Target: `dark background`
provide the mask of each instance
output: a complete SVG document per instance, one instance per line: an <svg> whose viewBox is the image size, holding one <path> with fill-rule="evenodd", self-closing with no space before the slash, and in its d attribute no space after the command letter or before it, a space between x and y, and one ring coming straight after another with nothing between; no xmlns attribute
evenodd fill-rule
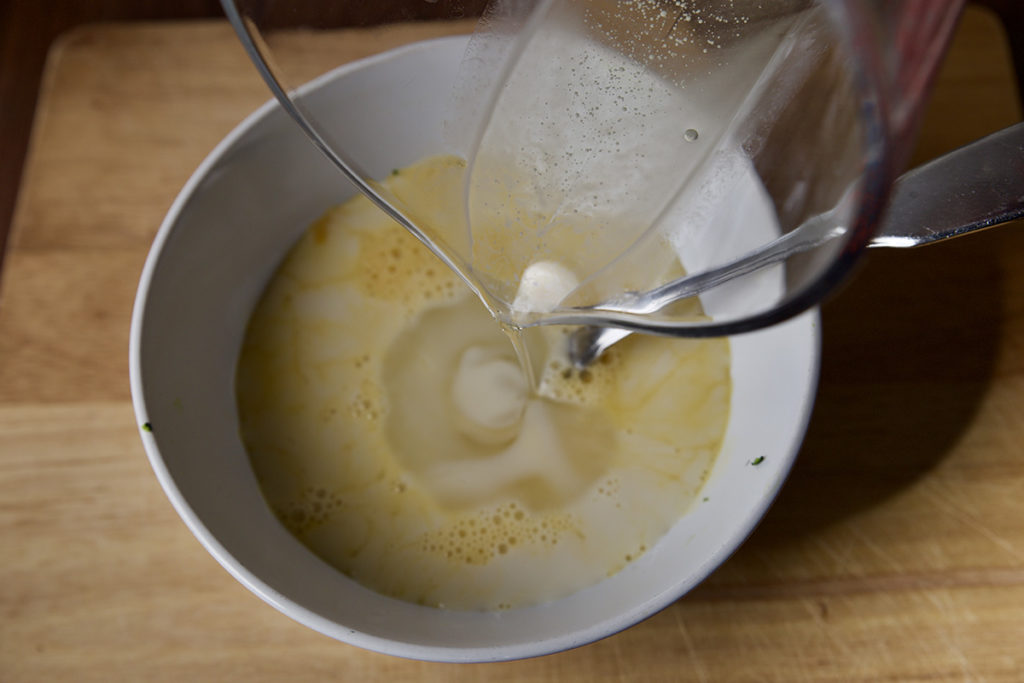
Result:
<svg viewBox="0 0 1024 683"><path fill-rule="evenodd" d="M223 14L218 0L0 0L0 259L14 207L46 55L51 44L59 35L80 25L94 22L176 20L221 18ZM419 2L403 2L399 0L362 0L351 2L336 0L245 0L269 27L285 27L327 23L336 26L357 26L404 20L427 20L442 17L479 15L487 0L423 0ZM976 0L997 12L1004 21L1014 54L1018 77L1024 73L1024 3L1019 0Z"/></svg>

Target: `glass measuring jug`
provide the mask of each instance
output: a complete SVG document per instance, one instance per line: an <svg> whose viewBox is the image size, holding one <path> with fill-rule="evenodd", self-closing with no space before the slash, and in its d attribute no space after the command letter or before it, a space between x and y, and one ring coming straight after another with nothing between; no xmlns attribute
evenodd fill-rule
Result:
<svg viewBox="0 0 1024 683"><path fill-rule="evenodd" d="M315 88L285 89L301 65L274 63L273 36L260 32L274 3L224 2L226 11L277 97L321 149L366 193L460 273L492 311L512 324L562 323L604 325L683 336L735 333L772 324L812 306L844 276L878 229L894 179L905 163L923 101L963 3L843 1L723 2L490 2L454 86L452 119L464 134L452 136L452 152L467 157L466 240L448 244L416 219L416 211L372 181L386 170L362 168L358 151L331 144L332 112L316 109ZM653 307L649 296L765 252L783 239L800 244L753 269L691 293L684 302L670 296ZM552 300L518 308L513 306L529 266L539 263L567 264L572 276ZM597 108L599 124L608 123L606 100L628 99L618 128L575 124L572 115ZM565 136L574 127L628 143L604 154L586 148L583 136ZM546 107L543 99L521 106L508 98L530 93L563 94L573 85L584 92ZM588 60L630 76L614 79L582 64ZM474 14L480 7L434 6L455 15ZM612 197L602 203L585 198L594 185ZM538 169L537 159L564 163L569 173L552 172L552 162ZM642 98L640 85L664 90L664 96ZM604 90L605 100L588 99L588 89ZM561 71L545 81L537 76L561 65ZM583 156L586 164L575 168L566 160ZM814 240L794 240L809 231L814 228ZM496 178L500 193L485 191ZM345 33L319 36L345 41ZM517 165L516 153L532 162ZM287 5L300 14L304 3Z"/></svg>

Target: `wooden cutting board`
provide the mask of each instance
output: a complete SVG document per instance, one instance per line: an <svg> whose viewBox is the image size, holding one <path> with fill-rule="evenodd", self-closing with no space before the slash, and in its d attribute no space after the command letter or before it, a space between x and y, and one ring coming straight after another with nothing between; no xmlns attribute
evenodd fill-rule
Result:
<svg viewBox="0 0 1024 683"><path fill-rule="evenodd" d="M94 26L69 34L51 53L0 291L0 681L365 680L412 681L526 680L861 681L1024 681L1024 226L1017 225L912 252L872 252L857 278L824 308L824 366L816 410L796 468L767 518L742 549L704 584L663 612L626 632L578 650L529 661L487 665L443 665L399 660L335 642L285 618L234 581L192 538L163 495L145 459L129 402L127 363L128 326L136 283L151 239L175 194L201 159L238 121L268 96L225 23ZM974 9L965 16L927 116L917 160L925 159L1021 119L1002 30L991 16ZM352 32L343 53L331 52L308 33L280 36L276 46L304 60L311 74L329 65L468 26L436 24Z"/></svg>

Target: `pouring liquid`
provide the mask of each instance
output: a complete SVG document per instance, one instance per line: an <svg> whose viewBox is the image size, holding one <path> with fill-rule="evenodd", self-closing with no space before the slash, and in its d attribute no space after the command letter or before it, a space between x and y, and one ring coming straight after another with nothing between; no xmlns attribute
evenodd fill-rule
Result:
<svg viewBox="0 0 1024 683"><path fill-rule="evenodd" d="M374 590L409 601L458 609L503 609L555 599L614 574L649 549L692 504L717 453L727 421L730 389L728 341L633 338L583 374L555 361L565 336L556 328L508 329L513 345L478 300L404 230L359 196L319 220L289 254L254 311L242 348L236 382L241 434L266 500L286 527L327 562ZM461 188L462 163L452 158L431 158L386 180L391 189L421 208L424 225L448 226L458 222L458 204L447 200ZM526 374L538 383L530 391L519 365L545 358Z"/></svg>

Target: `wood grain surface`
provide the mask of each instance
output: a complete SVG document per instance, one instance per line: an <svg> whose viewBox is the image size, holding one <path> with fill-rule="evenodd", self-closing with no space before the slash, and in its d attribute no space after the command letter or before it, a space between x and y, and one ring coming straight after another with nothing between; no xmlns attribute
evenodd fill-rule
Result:
<svg viewBox="0 0 1024 683"><path fill-rule="evenodd" d="M134 291L150 241L176 192L215 143L268 96L225 23L88 27L67 36L50 54L0 291L0 681L364 680L371 681L1022 681L1024 671L1024 225L1013 225L921 250L872 252L855 279L824 307L824 362L817 405L801 456L776 505L746 544L706 582L665 611L623 633L577 650L528 661L483 665L444 665L400 660L337 643L289 620L237 584L194 540L166 501L143 454L129 400L126 345ZM1021 119L1005 38L993 17L973 9L965 15L926 117L916 160L926 159ZM349 59L468 26L426 25L354 32L340 56L307 34L281 35L276 46L301 57L311 73L340 58Z"/></svg>

